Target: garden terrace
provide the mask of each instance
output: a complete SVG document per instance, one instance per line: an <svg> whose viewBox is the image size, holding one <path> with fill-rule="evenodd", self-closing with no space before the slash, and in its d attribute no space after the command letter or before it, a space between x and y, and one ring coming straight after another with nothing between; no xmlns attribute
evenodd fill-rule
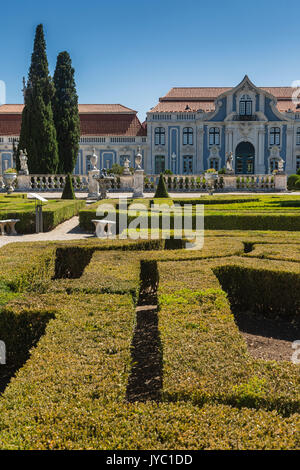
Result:
<svg viewBox="0 0 300 470"><path fill-rule="evenodd" d="M205 231L205 243L202 251L166 250L164 240L143 241L93 239L78 241L20 244L12 244L0 250L1 310L3 322L9 314L14 322L22 318L18 325L24 347L21 361L15 364L15 372L0 399L0 448L9 449L294 449L299 448L299 366L287 360L257 359L247 347L246 339L235 320L236 310L254 309L261 319L279 317L285 321L295 321L299 316L299 287L300 265L296 255L299 244L299 234L295 232L252 232L233 230L229 233L220 231ZM146 399L134 383L135 364L143 364L146 341L142 334L148 318L157 341L153 370L158 372L158 380L150 382L149 392L156 393ZM151 304L158 304L157 317L137 316L138 309ZM272 259L273 249L289 244L288 260ZM144 261L154 263L147 281L141 267ZM237 291L231 292L230 277L235 275ZM26 329L36 319L32 337L27 336ZM147 301L147 288L154 289L154 297ZM264 248L264 258L254 255L259 248ZM274 306L279 298L281 307L275 316ZM12 336L12 351L17 341L16 336ZM289 317L293 306L293 319ZM147 375L141 378L146 384ZM259 291L254 290L259 281Z"/></svg>
<svg viewBox="0 0 300 470"><path fill-rule="evenodd" d="M204 204L204 222L206 230L254 230L293 231L300 230L300 207L297 203L300 199L295 196L274 196L241 197L237 198L228 196L222 198L215 196L211 198L204 197L192 199L185 198L142 200L127 200L125 207L120 207L118 201L112 199L103 201L106 204L112 204L116 211L117 233L119 233L119 220L121 215L125 216L126 207L133 202L143 204L146 209L140 213L148 227L151 227L150 208L153 203L172 205L172 203L182 206L184 204L193 204L193 228L195 228L196 215L195 208L196 204ZM100 201L86 208L82 209L79 213L80 227L85 230L90 231L94 231L93 219L104 217L100 213L97 217L97 209L102 207L103 202ZM174 217L182 217L171 212L171 228L174 227ZM128 214L127 219L129 223L133 221L135 216ZM161 221L162 215L158 215Z"/></svg>
<svg viewBox="0 0 300 470"><path fill-rule="evenodd" d="M19 194L17 195L14 194L7 196L0 195L0 220L11 219L21 219L16 225L17 232L22 234L31 233L35 233L36 228L35 221L35 202L26 198L26 195ZM43 227L44 231L50 231L58 225L63 222L78 214L79 210L85 206L85 201L81 200L49 200L48 202L43 204Z"/></svg>

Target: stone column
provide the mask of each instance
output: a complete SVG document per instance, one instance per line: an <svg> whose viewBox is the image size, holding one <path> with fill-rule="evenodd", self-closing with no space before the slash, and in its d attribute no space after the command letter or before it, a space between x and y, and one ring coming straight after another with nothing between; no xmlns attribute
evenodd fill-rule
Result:
<svg viewBox="0 0 300 470"><path fill-rule="evenodd" d="M17 181L18 189L22 191L28 191L31 189L30 180L30 175L19 174L17 177Z"/></svg>
<svg viewBox="0 0 300 470"><path fill-rule="evenodd" d="M88 189L89 193L88 194L88 198L94 199L98 199L100 195L99 192L99 185L98 181L94 178L94 175L99 175L99 170L92 170L88 172Z"/></svg>
<svg viewBox="0 0 300 470"><path fill-rule="evenodd" d="M236 176L232 175L222 175L224 183L224 189L227 190L236 189Z"/></svg>
<svg viewBox="0 0 300 470"><path fill-rule="evenodd" d="M287 191L287 175L282 173L278 173L274 175L275 183L275 190L278 191Z"/></svg>
<svg viewBox="0 0 300 470"><path fill-rule="evenodd" d="M133 180L133 198L143 198L144 196L143 192L144 186L144 170L142 169L136 169L134 173Z"/></svg>
<svg viewBox="0 0 300 470"><path fill-rule="evenodd" d="M265 129L264 125L260 125L258 129L258 148L257 163L255 171L255 173L261 174L265 174L266 171L264 162L265 136Z"/></svg>
<svg viewBox="0 0 300 470"><path fill-rule="evenodd" d="M121 175L120 178L120 189L123 190L132 191L133 187L133 182L134 176L132 175Z"/></svg>

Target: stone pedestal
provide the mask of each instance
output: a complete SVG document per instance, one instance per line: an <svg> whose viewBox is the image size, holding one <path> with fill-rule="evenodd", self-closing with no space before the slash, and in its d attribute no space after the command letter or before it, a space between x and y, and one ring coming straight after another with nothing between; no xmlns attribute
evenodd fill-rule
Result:
<svg viewBox="0 0 300 470"><path fill-rule="evenodd" d="M287 191L287 175L284 173L276 173L274 177L275 186L275 190L278 191Z"/></svg>
<svg viewBox="0 0 300 470"><path fill-rule="evenodd" d="M17 178L17 180L18 190L23 191L28 191L31 189L30 180L30 176L28 175L23 174L19 174Z"/></svg>
<svg viewBox="0 0 300 470"><path fill-rule="evenodd" d="M133 198L143 198L144 196L143 192L144 186L144 170L142 169L136 169L134 173L133 180Z"/></svg>
<svg viewBox="0 0 300 470"><path fill-rule="evenodd" d="M88 176L88 198L91 199L98 199L100 195L99 192L99 184L97 180L93 177L99 175L99 170L96 169L94 170L89 171Z"/></svg>
<svg viewBox="0 0 300 470"><path fill-rule="evenodd" d="M121 190L125 190L132 191L133 187L133 182L134 178L133 175L129 174L130 175L124 175L120 176L120 188Z"/></svg>
<svg viewBox="0 0 300 470"><path fill-rule="evenodd" d="M224 189L227 190L236 189L236 176L234 175L222 175L224 183Z"/></svg>

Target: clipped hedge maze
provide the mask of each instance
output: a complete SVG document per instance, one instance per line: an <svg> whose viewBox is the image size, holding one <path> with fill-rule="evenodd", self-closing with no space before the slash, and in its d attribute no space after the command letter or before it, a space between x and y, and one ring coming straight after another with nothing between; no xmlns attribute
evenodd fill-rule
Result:
<svg viewBox="0 0 300 470"><path fill-rule="evenodd" d="M0 251L1 260L0 271L1 297L0 332L14 357L14 374L0 398L0 449L295 449L299 448L299 366L289 361L266 361L252 357L234 319L235 310L255 310L259 314L291 321L299 321L299 260L290 261L274 259L254 255L258 250L279 245L300 246L296 234L257 233L237 232L233 234L208 232L204 250L198 252L176 249L169 250L161 241L147 243L89 241L81 242L11 245Z"/></svg>

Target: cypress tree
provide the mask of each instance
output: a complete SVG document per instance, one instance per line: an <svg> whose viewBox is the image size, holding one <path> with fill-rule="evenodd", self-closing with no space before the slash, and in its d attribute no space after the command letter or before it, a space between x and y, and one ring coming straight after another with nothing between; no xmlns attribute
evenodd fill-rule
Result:
<svg viewBox="0 0 300 470"><path fill-rule="evenodd" d="M169 195L167 191L164 178L162 173L161 172L157 188L155 193L154 198L169 198Z"/></svg>
<svg viewBox="0 0 300 470"><path fill-rule="evenodd" d="M76 162L79 149L80 129L80 124L78 108L78 98L76 90L76 86L74 76L74 71L69 53L65 51L58 54L56 67L54 75L54 82L55 92L52 105L53 111L54 121L56 129L59 155L59 172L64 174L73 172Z"/></svg>
<svg viewBox="0 0 300 470"><path fill-rule="evenodd" d="M53 84L49 74L47 57L46 52L46 45L44 37L43 27L41 24L37 26L31 62L26 89L24 91L24 100L25 104L22 116L22 120L19 145L18 149L27 150L29 172L38 174L47 173L56 173L58 166L58 150L56 138L56 132L53 119L52 106L52 100L54 92Z"/></svg>
<svg viewBox="0 0 300 470"><path fill-rule="evenodd" d="M68 173L66 179L66 181L64 189L62 195L61 199L76 199L74 190L72 182L72 178L70 173Z"/></svg>

